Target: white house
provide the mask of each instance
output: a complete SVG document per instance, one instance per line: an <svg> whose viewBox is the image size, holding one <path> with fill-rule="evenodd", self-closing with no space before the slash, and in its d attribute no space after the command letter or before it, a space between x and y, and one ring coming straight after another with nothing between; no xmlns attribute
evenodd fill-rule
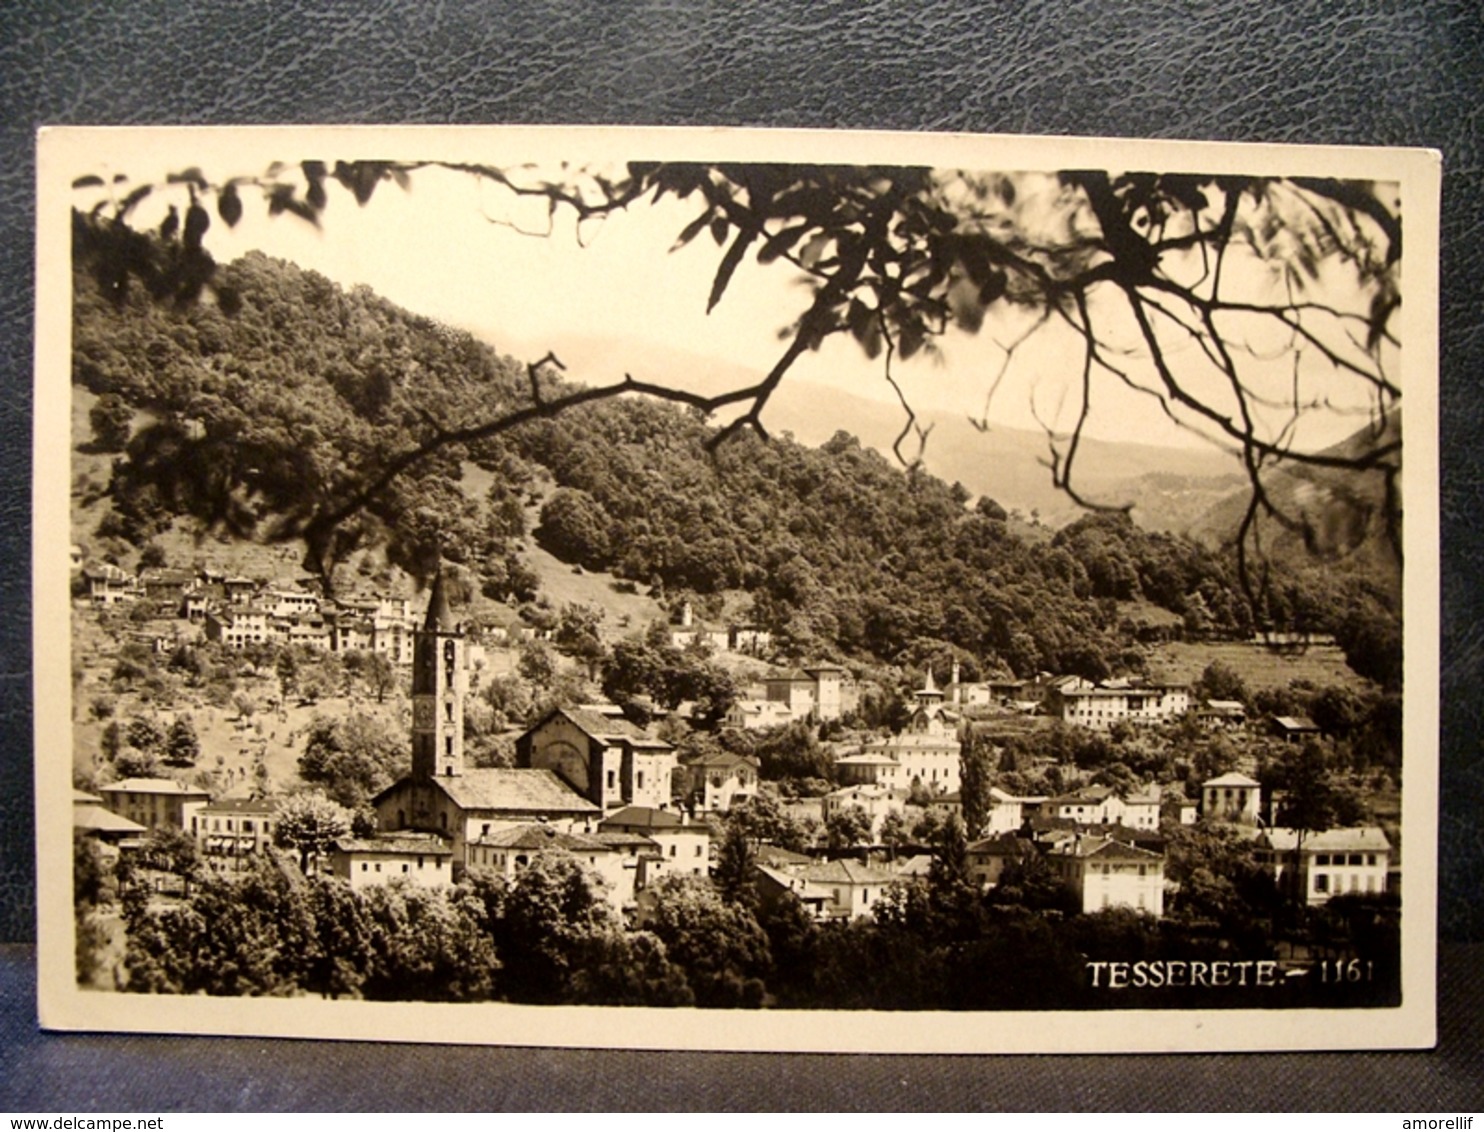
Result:
<svg viewBox="0 0 1484 1132"><path fill-rule="evenodd" d="M1231 772L1202 782L1201 813L1207 820L1251 826L1257 826L1261 801L1261 786L1256 780L1238 772Z"/></svg>
<svg viewBox="0 0 1484 1132"><path fill-rule="evenodd" d="M821 800L821 815L823 820L828 821L832 815L858 806L866 813L871 822L871 837L873 841L879 838L882 823L887 815L893 812L904 815L908 792L876 784L840 788L824 796Z"/></svg>
<svg viewBox="0 0 1484 1132"><path fill-rule="evenodd" d="M692 797L699 802L700 808L708 812L726 811L757 796L760 768L757 759L728 752L715 752L696 759L686 765L692 777Z"/></svg>
<svg viewBox="0 0 1484 1132"><path fill-rule="evenodd" d="M1280 888L1297 889L1309 905L1322 905L1335 896L1345 894L1378 894L1386 891L1391 845L1380 827L1369 826L1304 833L1300 842L1299 830L1277 827L1262 832L1257 839L1257 858L1266 866Z"/></svg>
<svg viewBox="0 0 1484 1132"><path fill-rule="evenodd" d="M1188 686L1138 682L1123 679L1094 682L1078 676L1066 676L1052 681L1047 691L1046 703L1050 713L1066 723L1106 731L1118 722L1141 723L1159 723L1177 718L1191 709L1191 695Z"/></svg>
<svg viewBox="0 0 1484 1132"><path fill-rule="evenodd" d="M1046 855L1067 887L1075 894L1084 913L1091 913L1110 908L1127 907L1159 917L1163 914L1164 884L1164 859L1158 853L1104 837L1074 836L1051 846Z"/></svg>
<svg viewBox="0 0 1484 1132"><path fill-rule="evenodd" d="M451 885L453 849L445 840L434 834L408 831L362 839L347 838L336 840L328 856L331 874L345 880L355 891L397 880L423 887L436 888Z"/></svg>
<svg viewBox="0 0 1484 1132"><path fill-rule="evenodd" d="M544 823L532 823L494 830L470 843L467 848L467 867L493 873L511 880L541 855L558 852L569 854L602 880L606 899L619 910L633 905L639 871L635 858L621 846L595 836L563 831Z"/></svg>

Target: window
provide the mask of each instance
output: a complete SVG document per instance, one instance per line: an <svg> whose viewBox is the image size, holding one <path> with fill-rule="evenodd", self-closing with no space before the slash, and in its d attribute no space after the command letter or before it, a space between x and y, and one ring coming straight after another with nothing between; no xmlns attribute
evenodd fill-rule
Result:
<svg viewBox="0 0 1484 1132"><path fill-rule="evenodd" d="M677 847L674 843L670 847L670 855L672 858L677 856Z"/></svg>
<svg viewBox="0 0 1484 1132"><path fill-rule="evenodd" d="M642 790L644 787L644 775L643 771L638 771L636 777L636 788Z"/></svg>
<svg viewBox="0 0 1484 1132"><path fill-rule="evenodd" d="M607 771L606 780L607 788L610 790L614 789L616 783L615 772L611 769Z"/></svg>
<svg viewBox="0 0 1484 1132"><path fill-rule="evenodd" d="M698 857L702 856L704 851L704 846L698 843L695 847L695 851L694 855Z"/></svg>
<svg viewBox="0 0 1484 1132"><path fill-rule="evenodd" d="M408 864L404 862L401 867L402 874L408 873L409 869Z"/></svg>
<svg viewBox="0 0 1484 1132"><path fill-rule="evenodd" d="M420 854L417 859L417 867L421 870L424 866L424 857ZM404 867L404 871L406 871L405 866Z"/></svg>
<svg viewBox="0 0 1484 1132"><path fill-rule="evenodd" d="M1317 893L1327 893L1329 890L1329 878L1327 874L1316 874L1314 878L1314 891Z"/></svg>
<svg viewBox="0 0 1484 1132"><path fill-rule="evenodd" d="M1348 863L1353 866L1358 866L1363 864L1363 855L1358 853L1353 853L1349 855Z"/></svg>
<svg viewBox="0 0 1484 1132"><path fill-rule="evenodd" d="M244 819L242 829L243 827L243 832L247 832L249 833L254 832L254 822L250 819Z"/></svg>
<svg viewBox="0 0 1484 1132"><path fill-rule="evenodd" d="M1329 854L1318 854L1316 860L1316 865L1327 866L1331 863Z"/></svg>
<svg viewBox="0 0 1484 1132"><path fill-rule="evenodd" d="M380 874L381 871L381 863L377 862L375 865L375 871Z"/></svg>
<svg viewBox="0 0 1484 1132"><path fill-rule="evenodd" d="M369 867L366 862L361 862L361 871L364 872L368 871Z"/></svg>

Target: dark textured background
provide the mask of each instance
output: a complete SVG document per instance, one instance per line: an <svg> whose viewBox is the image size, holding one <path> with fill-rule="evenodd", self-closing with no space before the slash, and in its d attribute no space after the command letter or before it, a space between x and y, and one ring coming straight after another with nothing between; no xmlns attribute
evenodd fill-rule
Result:
<svg viewBox="0 0 1484 1132"><path fill-rule="evenodd" d="M34 939L29 582L29 504L35 128L46 123L596 123L921 129L1431 146L1445 153L1442 342L1443 693L1440 918L1444 941L1484 941L1484 768L1477 758L1484 705L1480 502L1484 465L1472 442L1484 425L1484 402L1472 385L1484 368L1484 196L1478 119L1484 111L1484 19L1476 4L1236 0L902 5L881 0L746 4L700 0L521 3L114 3L107 8L0 1L0 641L0 941ZM1121 1059L820 1059L671 1055L657 1077L649 1057L231 1041L35 1037L30 1028L30 949L6 949L0 968L0 1107L388 1107L780 1106L1403 1107L1484 1102L1479 1013L1483 947L1444 949L1442 1050L1435 1054L1362 1057Z"/></svg>

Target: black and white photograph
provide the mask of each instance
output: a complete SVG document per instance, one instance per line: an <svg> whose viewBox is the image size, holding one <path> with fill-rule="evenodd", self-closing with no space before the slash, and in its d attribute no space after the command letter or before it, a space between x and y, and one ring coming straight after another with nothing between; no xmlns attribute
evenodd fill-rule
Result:
<svg viewBox="0 0 1484 1132"><path fill-rule="evenodd" d="M1427 151L952 135L731 130L294 128L44 130L39 148L35 513L36 702L41 1024L51 1028L654 1048L954 1052L1405 1048L1433 1043L1437 865L1437 162Z"/></svg>

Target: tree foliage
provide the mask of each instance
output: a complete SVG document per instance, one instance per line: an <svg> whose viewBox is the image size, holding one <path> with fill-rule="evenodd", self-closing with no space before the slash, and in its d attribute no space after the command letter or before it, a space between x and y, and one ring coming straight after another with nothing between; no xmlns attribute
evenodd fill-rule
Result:
<svg viewBox="0 0 1484 1132"><path fill-rule="evenodd" d="M341 718L317 715L308 726L298 766L300 778L323 790L330 799L351 810L366 809L371 797L394 781L404 768L408 746L404 736L379 718L365 713L358 713Z"/></svg>
<svg viewBox="0 0 1484 1132"><path fill-rule="evenodd" d="M351 814L347 809L319 793L306 792L289 796L280 803L274 843L297 852L301 870L307 874L311 861L326 853L337 839L347 836L351 830Z"/></svg>
<svg viewBox="0 0 1484 1132"><path fill-rule="evenodd" d="M699 1007L761 1007L767 994L764 980L771 962L767 938L750 911L740 904L725 901L706 879L671 875L663 879L657 889L655 905L644 923L664 944L668 955L684 972Z"/></svg>

